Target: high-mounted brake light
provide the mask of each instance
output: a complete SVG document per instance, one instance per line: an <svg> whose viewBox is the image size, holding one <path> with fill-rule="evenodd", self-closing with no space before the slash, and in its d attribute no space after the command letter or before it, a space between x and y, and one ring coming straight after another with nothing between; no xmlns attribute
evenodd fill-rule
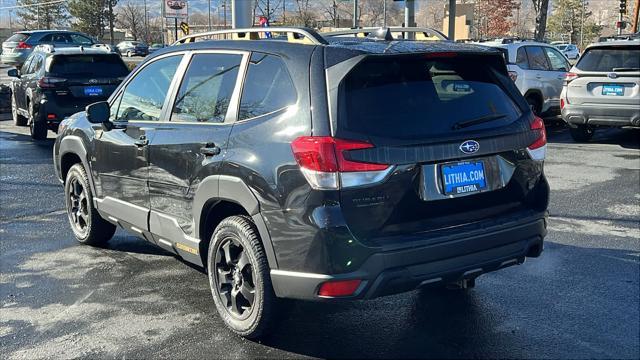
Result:
<svg viewBox="0 0 640 360"><path fill-rule="evenodd" d="M16 49L31 49L32 47L32 46L28 44L23 41L20 41L16 47Z"/></svg>
<svg viewBox="0 0 640 360"><path fill-rule="evenodd" d="M578 74L570 72L566 72L564 79L566 85L567 84L572 81L579 77Z"/></svg>
<svg viewBox="0 0 640 360"><path fill-rule="evenodd" d="M347 151L374 148L372 144L364 141L346 140L325 136L303 136L294 140L291 145L294 156L309 184L315 189L334 190L344 187L351 187L372 184L383 180L393 167L388 165L352 160L345 157Z"/></svg>
<svg viewBox="0 0 640 360"><path fill-rule="evenodd" d="M433 53L428 53L424 54L424 57L427 58L450 58L458 56L456 52L431 52Z"/></svg>
<svg viewBox="0 0 640 360"><path fill-rule="evenodd" d="M539 117L535 117L531 125L530 129L538 132L538 138L532 143L527 147L527 151L530 157L534 160L541 161L545 159L546 155L547 140L546 131L545 125L543 120Z"/></svg>
<svg viewBox="0 0 640 360"><path fill-rule="evenodd" d="M350 296L354 294L357 290L362 282L361 280L338 280L336 281L330 281L323 283L320 287L318 291L318 296L329 297L339 297Z"/></svg>

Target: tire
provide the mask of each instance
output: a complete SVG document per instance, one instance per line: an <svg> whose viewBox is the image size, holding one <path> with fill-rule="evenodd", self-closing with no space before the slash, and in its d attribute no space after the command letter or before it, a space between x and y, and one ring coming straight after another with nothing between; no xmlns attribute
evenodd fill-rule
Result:
<svg viewBox="0 0 640 360"><path fill-rule="evenodd" d="M540 116L541 110L541 104L539 100L535 97L530 95L526 97L526 100L534 114L534 115L539 116Z"/></svg>
<svg viewBox="0 0 640 360"><path fill-rule="evenodd" d="M574 141L579 142L586 142L590 140L594 136L595 130L592 126L584 125L578 125L575 128L571 127L569 128L570 134Z"/></svg>
<svg viewBox="0 0 640 360"><path fill-rule="evenodd" d="M11 98L11 100L12 118L15 126L26 126L28 122L28 119L18 113L17 101L16 101L15 97L15 93L12 93Z"/></svg>
<svg viewBox="0 0 640 360"><path fill-rule="evenodd" d="M33 140L45 140L47 137L48 129L46 123L41 121L39 112L35 110L33 105L29 104L29 112L30 118L29 120L30 134Z"/></svg>
<svg viewBox="0 0 640 360"><path fill-rule="evenodd" d="M276 317L278 302L272 287L266 256L260 240L256 226L250 218L245 216L233 216L225 219L217 226L212 236L208 253L207 266L209 281L215 305L220 316L229 329L237 334L246 338L259 338L273 324Z"/></svg>
<svg viewBox="0 0 640 360"><path fill-rule="evenodd" d="M133 54L129 51L126 52L127 57L131 57L132 55Z"/></svg>
<svg viewBox="0 0 640 360"><path fill-rule="evenodd" d="M73 232L78 242L89 245L98 246L106 244L113 236L116 230L116 226L108 222L101 217L93 205L93 197L86 172L82 164L75 164L70 168L65 179L64 189L65 195L65 204L69 221Z"/></svg>

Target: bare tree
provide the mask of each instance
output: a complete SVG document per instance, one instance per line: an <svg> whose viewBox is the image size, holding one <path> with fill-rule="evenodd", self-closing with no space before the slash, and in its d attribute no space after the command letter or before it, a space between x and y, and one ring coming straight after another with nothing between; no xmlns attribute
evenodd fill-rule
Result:
<svg viewBox="0 0 640 360"><path fill-rule="evenodd" d="M129 31L134 41L145 37L144 18L144 12L140 5L135 4L129 1L119 8L117 18L118 24Z"/></svg>
<svg viewBox="0 0 640 360"><path fill-rule="evenodd" d="M272 22L275 18L277 13L282 12L282 7L284 0L256 0L254 7L254 16L262 16L266 17L269 22Z"/></svg>
<svg viewBox="0 0 640 360"><path fill-rule="evenodd" d="M317 14L310 1L311 0L295 0L296 10L296 17L295 21L299 24L307 27L311 27L317 20Z"/></svg>
<svg viewBox="0 0 640 360"><path fill-rule="evenodd" d="M547 20L547 16L549 4L549 0L532 0L534 9L536 14L536 25L534 34L535 40L539 41L543 41L545 36Z"/></svg>

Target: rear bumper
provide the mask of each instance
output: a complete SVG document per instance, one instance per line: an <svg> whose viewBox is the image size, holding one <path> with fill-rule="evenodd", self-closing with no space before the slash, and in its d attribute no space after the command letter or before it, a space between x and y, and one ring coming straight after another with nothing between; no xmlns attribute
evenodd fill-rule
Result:
<svg viewBox="0 0 640 360"><path fill-rule="evenodd" d="M84 111L86 106L95 101L90 102L64 106L59 105L57 102L44 100L45 101L41 101L39 109L41 117L41 121L45 121L50 129L56 131L61 121L70 116L78 112Z"/></svg>
<svg viewBox="0 0 640 360"><path fill-rule="evenodd" d="M570 125L595 125L620 127L627 126L640 126L640 106L626 106L605 104L589 105L585 105L567 104L562 111L562 119Z"/></svg>
<svg viewBox="0 0 640 360"><path fill-rule="evenodd" d="M28 54L18 53L3 53L0 57L0 61L4 64L14 66L19 66L23 64Z"/></svg>
<svg viewBox="0 0 640 360"><path fill-rule="evenodd" d="M357 271L337 275L317 274L272 270L271 277L276 295L280 297L311 300L327 300L317 295L321 283L331 280L350 279L359 279L364 281L354 295L339 299L368 299L391 294L413 290L419 287L438 283L443 284L464 279L472 279L482 274L524 262L525 256L538 257L543 250L543 239L546 234L546 215L540 215L479 235L463 237L456 240L400 249L385 249L370 256Z"/></svg>

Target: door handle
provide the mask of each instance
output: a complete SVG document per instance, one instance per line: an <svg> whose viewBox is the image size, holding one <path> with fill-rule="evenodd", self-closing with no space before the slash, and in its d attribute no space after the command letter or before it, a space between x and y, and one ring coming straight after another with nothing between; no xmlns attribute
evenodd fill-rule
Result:
<svg viewBox="0 0 640 360"><path fill-rule="evenodd" d="M213 143L207 143L202 147L200 148L200 152L206 156L213 156L218 155L221 153L221 149L218 147Z"/></svg>
<svg viewBox="0 0 640 360"><path fill-rule="evenodd" d="M139 147L143 147L147 145L148 145L149 142L146 136L144 135L140 135L138 139L134 141L134 144Z"/></svg>
<svg viewBox="0 0 640 360"><path fill-rule="evenodd" d="M538 74L536 75L535 76L536 79L541 79L542 77L542 76Z"/></svg>

